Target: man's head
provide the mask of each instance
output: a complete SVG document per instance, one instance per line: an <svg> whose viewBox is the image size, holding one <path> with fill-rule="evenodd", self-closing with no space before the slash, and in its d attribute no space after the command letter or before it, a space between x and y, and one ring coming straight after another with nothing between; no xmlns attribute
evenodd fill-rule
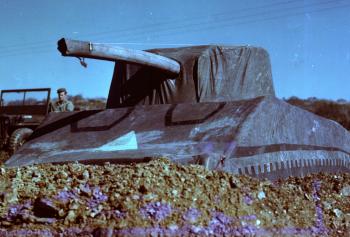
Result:
<svg viewBox="0 0 350 237"><path fill-rule="evenodd" d="M66 99L67 92L65 88L59 88L57 91L58 97L58 101L61 102L65 101Z"/></svg>

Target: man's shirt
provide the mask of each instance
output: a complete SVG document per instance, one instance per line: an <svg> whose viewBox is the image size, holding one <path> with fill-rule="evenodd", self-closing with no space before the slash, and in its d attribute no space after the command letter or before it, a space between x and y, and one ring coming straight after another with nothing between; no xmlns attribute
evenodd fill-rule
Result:
<svg viewBox="0 0 350 237"><path fill-rule="evenodd" d="M50 113L51 112L61 112L72 111L74 110L74 106L72 102L68 100L66 100L61 102L57 101L53 103L51 103Z"/></svg>

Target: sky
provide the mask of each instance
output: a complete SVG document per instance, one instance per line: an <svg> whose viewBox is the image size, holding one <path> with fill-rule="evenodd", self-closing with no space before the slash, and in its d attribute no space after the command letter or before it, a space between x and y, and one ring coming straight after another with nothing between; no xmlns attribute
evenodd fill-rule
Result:
<svg viewBox="0 0 350 237"><path fill-rule="evenodd" d="M219 44L226 45L251 45L265 48L271 57L272 73L276 96L280 98L287 98L294 96L305 99L311 97L334 100L344 99L350 102L350 0L244 0L179 0L175 1L159 0L64 0L57 1L43 0L0 0L0 27L1 31L0 44L0 90L42 87L49 87L55 90L60 87L66 87L70 95L81 95L88 98L107 97L115 63L100 60L86 59L88 68L81 67L78 59L61 56L57 49L57 41L62 37L96 43L102 43L135 49L142 49L176 47L195 45Z"/></svg>

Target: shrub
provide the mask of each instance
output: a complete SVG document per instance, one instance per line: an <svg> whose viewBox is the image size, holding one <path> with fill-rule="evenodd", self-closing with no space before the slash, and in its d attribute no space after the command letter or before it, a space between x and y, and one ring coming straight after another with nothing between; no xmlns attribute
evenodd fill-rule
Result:
<svg viewBox="0 0 350 237"><path fill-rule="evenodd" d="M309 111L325 118L333 120L337 122L350 131L350 103L347 103L342 100L338 100L337 102L326 100L312 98L304 100L300 99L296 97L291 97L291 98L284 100L291 104L299 107Z"/></svg>

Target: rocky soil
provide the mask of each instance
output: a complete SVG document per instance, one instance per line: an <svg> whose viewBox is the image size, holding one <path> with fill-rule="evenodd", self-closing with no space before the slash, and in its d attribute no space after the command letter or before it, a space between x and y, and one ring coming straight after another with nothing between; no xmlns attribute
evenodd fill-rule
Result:
<svg viewBox="0 0 350 237"><path fill-rule="evenodd" d="M350 174L317 174L301 178L292 178L277 182L261 181L244 176L235 176L219 171L209 171L200 166L184 166L175 164L162 158L144 164L122 165L106 164L102 166L84 165L78 163L63 165L42 165L19 168L8 168L0 167L0 236L196 236L200 235L217 236L345 236L350 232Z"/></svg>

